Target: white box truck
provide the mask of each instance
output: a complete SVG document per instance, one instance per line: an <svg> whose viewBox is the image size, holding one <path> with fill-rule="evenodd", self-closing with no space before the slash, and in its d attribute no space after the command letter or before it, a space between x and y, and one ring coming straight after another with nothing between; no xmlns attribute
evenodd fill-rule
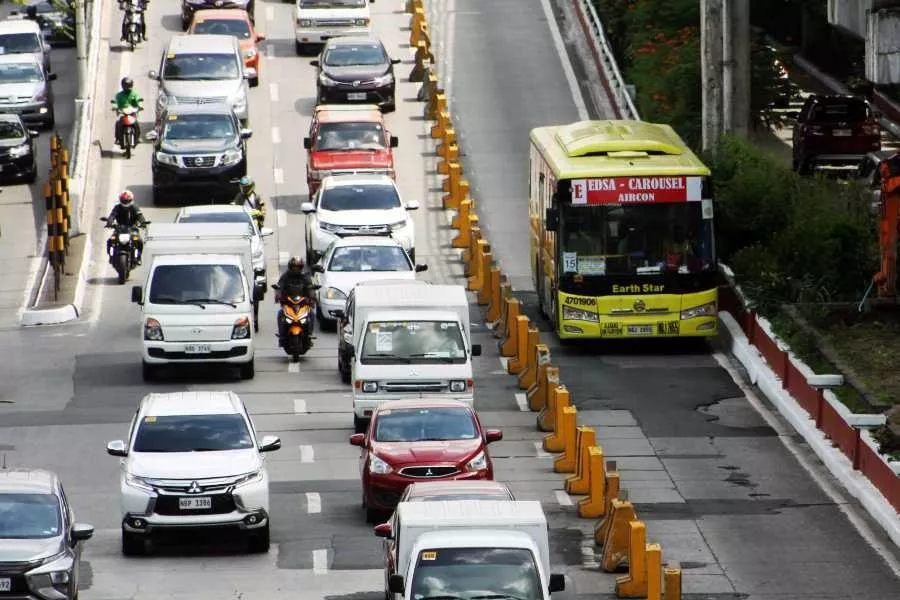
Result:
<svg viewBox="0 0 900 600"><path fill-rule="evenodd" d="M143 257L148 272L145 285L132 287L132 301L141 307L142 362L144 380L154 380L161 365L172 364L223 363L239 367L242 379L251 379L254 375L253 331L255 308L264 291L254 283L250 234L245 223L155 223L148 227Z"/></svg>
<svg viewBox="0 0 900 600"><path fill-rule="evenodd" d="M374 410L386 401L437 397L473 403L474 389L472 358L481 354L481 345L472 344L468 299L464 287L457 285L422 285L411 282L405 285L376 285L356 286L352 314L347 317L353 328L351 374L355 432L364 432Z"/></svg>
<svg viewBox="0 0 900 600"><path fill-rule="evenodd" d="M465 501L403 502L399 504L390 522L375 527L375 534L385 539L385 579L389 598L398 593L405 600L438 596L466 598L517 598L531 600L548 600L551 593L564 590L565 584L564 575L550 573L549 528L539 501L507 501L463 500Z"/></svg>

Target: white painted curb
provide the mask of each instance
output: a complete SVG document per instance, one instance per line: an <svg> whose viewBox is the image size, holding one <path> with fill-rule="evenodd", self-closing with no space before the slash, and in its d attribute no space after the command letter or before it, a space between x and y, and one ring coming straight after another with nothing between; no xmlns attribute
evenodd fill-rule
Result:
<svg viewBox="0 0 900 600"><path fill-rule="evenodd" d="M858 499L871 516L876 520L895 544L900 546L900 519L897 512L874 485L861 473L854 470L849 459L826 438L806 412L781 386L781 381L765 362L757 349L751 345L739 325L730 313L723 311L719 313L720 335L727 349L744 367L752 384L756 385L766 397L801 436L833 475L851 495ZM861 432L866 443L871 443L868 432Z"/></svg>

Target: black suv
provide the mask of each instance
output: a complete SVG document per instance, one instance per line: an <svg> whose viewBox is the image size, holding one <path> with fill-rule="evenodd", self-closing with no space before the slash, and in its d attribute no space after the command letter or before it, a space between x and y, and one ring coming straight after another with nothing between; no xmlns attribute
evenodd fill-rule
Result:
<svg viewBox="0 0 900 600"><path fill-rule="evenodd" d="M317 104L332 103L353 103L376 104L386 113L395 110L396 102L395 98L396 86L394 67L401 59L391 59L382 42L376 38L361 36L347 36L329 39L317 60L311 61L311 65L317 67Z"/></svg>
<svg viewBox="0 0 900 600"><path fill-rule="evenodd" d="M213 104L172 105L163 110L157 128L147 134L147 140L154 142L154 151L152 155L152 168L153 202L160 203L169 194L187 191L206 191L203 204L218 199L231 200L238 192L237 181L247 173L246 141L252 134L251 129L242 129L238 119L229 105L217 103Z"/></svg>
<svg viewBox="0 0 900 600"><path fill-rule="evenodd" d="M875 112L864 98L846 95L811 95L807 99L795 123L792 136L793 156L792 162L794 170L807 175L819 164L860 167L867 153L881 150L881 129Z"/></svg>

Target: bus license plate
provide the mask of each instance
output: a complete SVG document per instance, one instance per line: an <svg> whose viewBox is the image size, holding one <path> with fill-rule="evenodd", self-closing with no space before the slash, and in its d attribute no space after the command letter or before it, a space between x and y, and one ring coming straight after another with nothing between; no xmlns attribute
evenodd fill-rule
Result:
<svg viewBox="0 0 900 600"><path fill-rule="evenodd" d="M349 101L365 101L367 96L366 93L348 93L347 96Z"/></svg>
<svg viewBox="0 0 900 600"><path fill-rule="evenodd" d="M179 499L179 510L196 510L211 509L211 497L184 497Z"/></svg>
<svg viewBox="0 0 900 600"><path fill-rule="evenodd" d="M832 132L834 136L841 137L847 137L851 136L851 130L845 129L836 129Z"/></svg>
<svg viewBox="0 0 900 600"><path fill-rule="evenodd" d="M185 347L185 354L206 354L211 353L211 346L208 344L186 344Z"/></svg>
<svg viewBox="0 0 900 600"><path fill-rule="evenodd" d="M627 329L629 335L650 335L654 333L654 327L651 325L640 325L636 326L628 326Z"/></svg>
<svg viewBox="0 0 900 600"><path fill-rule="evenodd" d="M0 580L0 592L11 592L11 578L6 577L2 577Z"/></svg>

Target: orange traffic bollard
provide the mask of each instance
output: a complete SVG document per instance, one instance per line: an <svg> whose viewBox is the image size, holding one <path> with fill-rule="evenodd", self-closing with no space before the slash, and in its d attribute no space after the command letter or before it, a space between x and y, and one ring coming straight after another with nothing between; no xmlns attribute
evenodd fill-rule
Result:
<svg viewBox="0 0 900 600"><path fill-rule="evenodd" d="M503 338L506 336L506 332L508 301L513 298L511 284L507 281L502 284L503 291L501 295L500 310L500 315L496 322L493 325L493 336L496 338Z"/></svg>
<svg viewBox="0 0 900 600"><path fill-rule="evenodd" d="M554 414L551 426L551 432L543 438L542 445L543 449L548 452L560 452L564 449L563 438L559 435L560 427L560 420L566 408L571 406L569 393L565 385L558 385L554 390L554 396L551 402L554 408Z"/></svg>
<svg viewBox="0 0 900 600"><path fill-rule="evenodd" d="M604 515L606 508L606 498L607 476L604 452L601 446L590 446L588 450L588 457L587 474L588 482L587 497L580 500L578 506L579 516L583 518L596 518Z"/></svg>
<svg viewBox="0 0 900 600"><path fill-rule="evenodd" d="M631 521L628 525L627 561L629 574L618 577L616 581L616 593L619 598L647 598L647 592L646 527L642 521Z"/></svg>
<svg viewBox="0 0 900 600"><path fill-rule="evenodd" d="M511 357L515 355L517 344L517 332L516 323L521 311L521 304L519 300L515 298L510 298L507 303L507 316L504 327L504 334L499 345L500 355L503 357Z"/></svg>
<svg viewBox="0 0 900 600"><path fill-rule="evenodd" d="M665 600L681 600L682 592L682 571L679 564L674 564L664 568L664 592L663 596Z"/></svg>
<svg viewBox="0 0 900 600"><path fill-rule="evenodd" d="M490 299L484 317L485 323L489 328L500 319L502 308L505 278L498 266L497 270L496 279L492 270Z"/></svg>
<svg viewBox="0 0 900 600"><path fill-rule="evenodd" d="M595 525L594 532L594 537L596 545L603 545L613 522L613 505L614 501L619 501L620 483L620 477L618 472L614 471L610 468L606 468L605 503L604 518Z"/></svg>
<svg viewBox="0 0 900 600"><path fill-rule="evenodd" d="M471 264L476 251L476 247L479 240L484 238L481 234L481 229L478 225L478 217L470 212L469 217L470 224L468 237L469 245L461 252L461 258L464 265L464 274L467 278L472 273ZM464 229L459 232L462 233L466 230Z"/></svg>
<svg viewBox="0 0 900 600"><path fill-rule="evenodd" d="M411 13L415 13L416 9L420 9L424 10L423 0L407 0L405 8L406 12Z"/></svg>
<svg viewBox="0 0 900 600"><path fill-rule="evenodd" d="M570 473L574 472L577 460L577 409L574 407L566 407L559 416L561 420L557 422L557 433L562 439L562 454L554 460L554 471L560 473Z"/></svg>
<svg viewBox="0 0 900 600"><path fill-rule="evenodd" d="M445 150L441 150L445 155L438 161L437 168L437 172L442 175L448 175L450 165L459 163L459 147L454 143Z"/></svg>
<svg viewBox="0 0 900 600"><path fill-rule="evenodd" d="M437 140L443 139L446 130L452 127L452 123L449 112L444 109L437 114L437 122L431 129L431 138Z"/></svg>
<svg viewBox="0 0 900 600"><path fill-rule="evenodd" d="M416 8L413 13L411 20L409 42L410 46L415 47L421 39L422 30L427 28L426 16L425 13L424 8Z"/></svg>
<svg viewBox="0 0 900 600"><path fill-rule="evenodd" d="M596 445L596 433L593 428L585 426L578 426L576 434L576 462L574 474L566 478L565 488L568 493L574 495L584 495L590 493L590 448Z"/></svg>
<svg viewBox="0 0 900 600"><path fill-rule="evenodd" d="M427 120L436 120L440 112L446 112L448 109L446 94L442 91L436 89L436 78L433 65L429 65L424 76L422 90L434 86L435 91L430 96L420 97L419 100L424 100L426 104L423 117Z"/></svg>
<svg viewBox="0 0 900 600"><path fill-rule="evenodd" d="M414 59L414 65L407 80L416 83L420 83L424 81L429 63L434 63L434 58L430 51L427 39L423 39L418 42Z"/></svg>
<svg viewBox="0 0 900 600"><path fill-rule="evenodd" d="M456 227L459 231L458 235L454 237L450 245L455 248L467 248L470 244L470 232L468 227ZM463 223L468 223L472 204L471 200L465 200L461 202L459 209L459 215L464 218Z"/></svg>
<svg viewBox="0 0 900 600"><path fill-rule="evenodd" d="M629 524L637 519L633 505L628 501L613 500L611 516L611 524L604 539L602 551L599 562L602 570L606 572L614 572L627 560L630 529Z"/></svg>
<svg viewBox="0 0 900 600"><path fill-rule="evenodd" d="M518 375L517 381L519 389L528 391L536 381L538 363L538 348L540 340L539 335L539 330L535 327L529 330L529 337L526 347L525 367Z"/></svg>
<svg viewBox="0 0 900 600"><path fill-rule="evenodd" d="M501 273L499 267L493 266L488 262L485 266L487 273L485 284L479 292L477 296L477 304L481 306L486 306L490 307L494 302L494 297L500 287Z"/></svg>
<svg viewBox="0 0 900 600"><path fill-rule="evenodd" d="M645 548L647 579L647 600L662 600L662 591L663 587L662 576L662 550L660 544L647 544Z"/></svg>
<svg viewBox="0 0 900 600"><path fill-rule="evenodd" d="M538 355L538 366L535 383L532 387L527 390L526 397L530 411L539 412L545 408L552 380L558 383L558 369L552 366L550 362L551 358L549 348L543 344L539 344L535 350Z"/></svg>
<svg viewBox="0 0 900 600"><path fill-rule="evenodd" d="M525 371L519 375L518 382L519 389L526 390L526 393L536 386L538 382L538 378L542 372L550 362L550 353L549 349L545 344L535 343L531 356L531 360ZM539 409L529 408L533 411Z"/></svg>
<svg viewBox="0 0 900 600"><path fill-rule="evenodd" d="M462 199L460 187L462 168L458 162L448 164L445 182L447 188L447 192L442 198L442 207L445 209L453 209L458 210Z"/></svg>
<svg viewBox="0 0 900 600"><path fill-rule="evenodd" d="M468 277L467 286L468 291L478 291L483 283L485 274L481 271L484 264L483 258L484 254L490 252L490 246L486 240L480 239L476 245L474 254L472 258L472 266L473 264L472 274Z"/></svg>
<svg viewBox="0 0 900 600"><path fill-rule="evenodd" d="M534 339L531 333L532 328L528 317L519 315L516 324L517 330L516 334L517 338L516 353L507 363L507 372L512 375L517 375L523 371L527 362L528 345L530 340ZM538 329L533 328L536 334Z"/></svg>
<svg viewBox="0 0 900 600"><path fill-rule="evenodd" d="M559 382L559 371L557 367L548 368L546 401L537 418L537 427L539 431L549 432L554 430L556 419L556 404L558 397L555 390L562 385Z"/></svg>

